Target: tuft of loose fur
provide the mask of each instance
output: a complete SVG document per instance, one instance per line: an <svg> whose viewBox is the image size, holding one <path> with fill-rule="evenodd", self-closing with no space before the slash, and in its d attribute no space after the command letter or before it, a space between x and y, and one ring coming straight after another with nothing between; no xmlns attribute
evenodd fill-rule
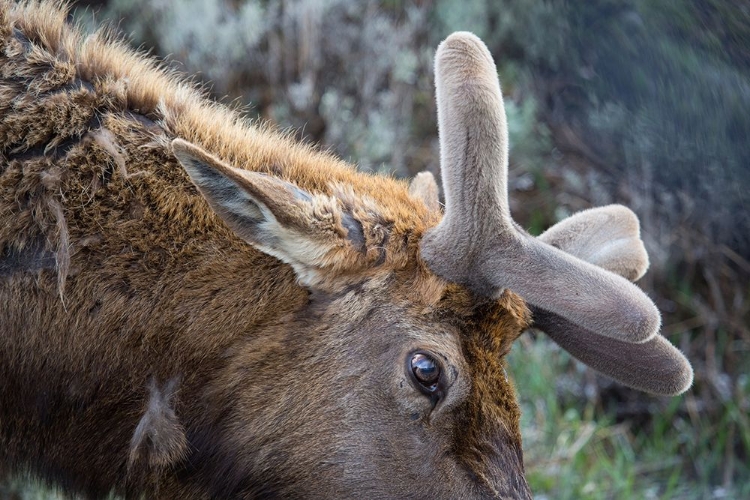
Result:
<svg viewBox="0 0 750 500"><path fill-rule="evenodd" d="M128 470L138 465L140 461L146 461L149 467L156 468L178 465L187 455L188 447L184 427L180 424L173 407L173 399L180 379L175 377L166 382L161 388L154 378L149 382L149 397L147 406L133 434L130 444L130 451L128 461Z"/></svg>

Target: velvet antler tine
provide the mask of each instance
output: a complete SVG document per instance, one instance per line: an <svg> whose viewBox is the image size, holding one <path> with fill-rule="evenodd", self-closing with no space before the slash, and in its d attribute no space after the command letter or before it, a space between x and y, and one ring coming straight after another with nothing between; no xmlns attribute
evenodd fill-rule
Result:
<svg viewBox="0 0 750 500"><path fill-rule="evenodd" d="M435 66L441 165L447 211L461 210L491 206L495 208L495 224L503 227L510 219L507 197L507 163L508 155L507 124L504 105L493 59L483 42L471 33L459 32L448 37L437 49Z"/></svg>
<svg viewBox="0 0 750 500"><path fill-rule="evenodd" d="M507 126L500 87L491 55L481 40L469 33L456 33L447 38L438 48L435 67L442 171L446 205L445 216L437 226L426 233L422 241L422 257L436 274L466 286L483 295L496 297L505 288L512 289L533 305L543 308L591 331L629 342L645 342L656 334L660 325L660 316L657 309L644 293L626 280L567 254L530 236L516 227L510 216L507 199Z"/></svg>
<svg viewBox="0 0 750 500"><path fill-rule="evenodd" d="M581 211L557 223L538 237L540 241L560 249L578 258L607 270L632 281L636 281L644 275L649 266L649 258L640 236L640 225L637 216L629 209L621 205L610 205Z"/></svg>
<svg viewBox="0 0 750 500"><path fill-rule="evenodd" d="M435 77L441 165L445 203L445 215L440 224L425 235L422 245L422 255L436 274L467 285L476 273L473 269L482 257L476 253L479 246L475 238L484 232L482 226L503 231L513 237L507 199L507 159L508 155L507 124L502 97L493 59L483 42L472 33L458 32L451 35L439 45L435 58ZM463 256L465 265L459 276L453 262L455 254ZM492 293L496 287L490 287L485 293Z"/></svg>
<svg viewBox="0 0 750 500"><path fill-rule="evenodd" d="M542 331L577 359L599 372L627 386L657 395L672 396L684 392L693 384L693 370L687 358L660 334L641 344L633 344L593 333L556 314L531 306L535 329ZM630 210L620 205L611 205L580 212L560 222L541 235L539 239L577 257L631 280L639 279L648 267L649 259L640 236L638 217Z"/></svg>
<svg viewBox="0 0 750 500"><path fill-rule="evenodd" d="M644 343L635 344L595 334L574 324L558 315L532 307L535 328L543 331L559 345L579 360L599 372L629 387L658 395L671 396L683 393L693 384L693 370L686 357L661 335L656 335Z"/></svg>

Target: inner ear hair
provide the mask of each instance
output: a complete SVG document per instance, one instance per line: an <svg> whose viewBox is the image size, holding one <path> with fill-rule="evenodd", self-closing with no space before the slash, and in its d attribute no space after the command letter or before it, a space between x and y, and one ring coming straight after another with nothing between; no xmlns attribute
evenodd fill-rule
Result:
<svg viewBox="0 0 750 500"><path fill-rule="evenodd" d="M280 178L231 166L197 146L176 138L171 144L175 155L210 206L237 235L261 251L277 258L293 267L299 282L306 286L320 286L324 283L333 283L338 275L330 269L335 266L339 271L359 266L366 258L365 238L361 222L343 208L344 203L334 195L312 194L292 183Z"/></svg>

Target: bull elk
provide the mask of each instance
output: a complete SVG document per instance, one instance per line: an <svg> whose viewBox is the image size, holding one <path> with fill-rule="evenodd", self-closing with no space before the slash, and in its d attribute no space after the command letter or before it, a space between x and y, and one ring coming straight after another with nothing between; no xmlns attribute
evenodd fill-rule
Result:
<svg viewBox="0 0 750 500"><path fill-rule="evenodd" d="M423 173L411 183L359 172L346 163L242 118L237 112L211 102L201 90L105 31L87 36L68 24L66 7L50 2L0 0L0 468L9 473L31 473L71 493L97 499L112 492L130 498L530 498L524 474L517 400L503 361L515 338L533 325L586 364L627 385L655 394L678 395L692 384L692 369L684 356L659 334L660 316L652 301L633 284L649 266L635 215L622 205L591 209L568 218L535 239L510 219L506 184L508 151L506 117L493 59L481 40L468 33L453 33L437 49L435 68L445 213L441 213L434 179Z"/></svg>

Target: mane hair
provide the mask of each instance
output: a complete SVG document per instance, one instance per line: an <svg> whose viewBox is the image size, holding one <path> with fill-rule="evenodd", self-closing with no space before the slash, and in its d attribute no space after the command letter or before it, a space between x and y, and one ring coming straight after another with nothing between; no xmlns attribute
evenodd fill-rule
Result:
<svg viewBox="0 0 750 500"><path fill-rule="evenodd" d="M6 186L18 181L14 161L36 164L37 175L23 174L27 181L43 180L43 188L29 186L30 193L42 188L47 195L32 197L40 203L34 210L35 227L15 225L0 233L0 243L15 249L29 245L20 235L37 234L55 255L61 294L69 271L71 254L87 234L71 232L66 221L71 215L69 191L87 191L92 198L106 181L123 181L130 188L169 181L158 189L174 194L159 201L160 208L174 214L187 208L177 197L175 189L194 191L188 180L171 158L170 141L177 136L200 146L235 167L266 173L292 182L310 192L332 195L336 191L346 190L378 207L378 224L400 233L414 233L408 253L415 257L417 240L426 226L435 223L435 218L419 199L409 196L405 182L356 171L352 166L309 144L301 143L263 123L253 123L238 111L212 101L198 85L144 53L133 50L108 27L87 35L69 23L67 2L0 1L0 60L7 83L0 89L0 146L6 153L10 168L1 173ZM82 148L116 170L92 178L71 170L69 166L79 164ZM190 206L192 223L214 225L215 219L202 200Z"/></svg>

